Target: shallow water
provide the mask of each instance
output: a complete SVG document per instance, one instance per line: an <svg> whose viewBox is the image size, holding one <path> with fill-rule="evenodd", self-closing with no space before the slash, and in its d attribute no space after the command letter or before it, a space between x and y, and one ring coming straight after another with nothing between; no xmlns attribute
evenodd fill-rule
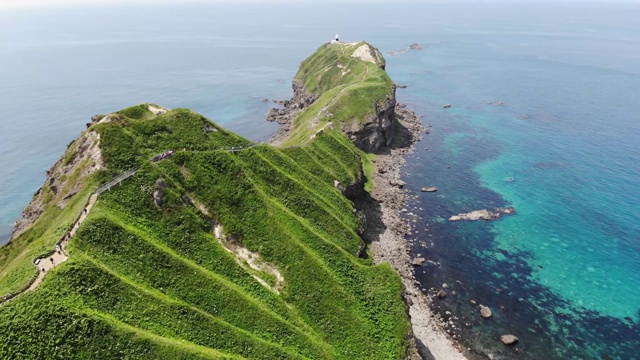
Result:
<svg viewBox="0 0 640 360"><path fill-rule="evenodd" d="M639 104L636 98L640 91L640 27L634 14L640 13L638 5L445 5L345 6L342 12L325 6L160 6L0 12L0 179L0 237L10 231L10 225L44 179L44 174L93 114L113 111L141 102L153 102L170 108L188 107L255 141L266 139L277 127L262 120L271 104L260 100L288 98L292 78L300 61L338 32L346 42L366 39L386 53L389 73L397 83L409 86L398 90L398 98L409 103L433 129L409 158L405 169L416 230L411 238L414 254L422 254L433 262L417 271L425 290L446 283L457 293L435 304L461 318L464 336L471 347L515 357L555 359L605 357L631 359L640 354L640 189ZM517 214L495 222L447 222L449 215L500 206L515 206ZM519 347L506 349L496 340L507 331L520 337ZM482 322L470 299L492 307L494 318ZM391 57L388 52L402 49L416 41L426 48ZM419 193L423 186L438 186L436 194Z"/></svg>

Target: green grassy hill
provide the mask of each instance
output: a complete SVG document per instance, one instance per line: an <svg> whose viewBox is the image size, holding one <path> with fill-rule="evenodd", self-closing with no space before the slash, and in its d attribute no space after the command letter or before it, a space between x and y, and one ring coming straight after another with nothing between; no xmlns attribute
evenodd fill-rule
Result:
<svg viewBox="0 0 640 360"><path fill-rule="evenodd" d="M323 94L301 117L286 147L258 146L187 109L177 109L156 115L158 107L141 104L97 119L66 152L50 171L52 179L35 194L33 204L41 204L41 215L25 231L0 250L0 295L19 292L37 273L31 260L47 252L75 221L94 189L127 170L139 168L136 174L100 196L68 246L69 259L48 272L37 288L0 305L0 358L21 359L49 358L124 359L200 359L223 358L266 359L397 359L407 356L410 328L401 295L403 283L388 264L379 265L357 256L362 242L357 232L361 225L351 202L336 189L335 180L344 185L364 186L363 168L371 171L370 155L361 153L338 128L321 125L340 118L349 121L360 119L375 111L374 104L387 94L391 82L378 63L354 58L344 76L331 66L349 60L353 45L322 48L302 65L298 78L309 91ZM322 122L301 126L315 106L330 108L334 117L322 118ZM152 158L168 150L176 151L171 157L155 162Z"/></svg>
<svg viewBox="0 0 640 360"><path fill-rule="evenodd" d="M393 82L384 70L385 60L378 50L365 42L360 43L324 44L311 56L302 63L294 79L300 83L304 92L311 94L318 99L296 118L293 124L294 129L293 134L283 145L295 145L305 143L314 132L330 123L346 132L357 131L370 122L389 106L393 108L395 104L395 91ZM369 60L365 60L369 56Z"/></svg>
<svg viewBox="0 0 640 360"><path fill-rule="evenodd" d="M351 204L334 186L334 179L348 185L360 177L361 162L359 152L339 131L327 129L306 146L281 149L260 145L233 153L224 149L248 146L250 142L221 128L189 110L178 109L156 117L129 108L112 117L111 122L93 125L88 131L97 131L102 139L100 145L107 168L115 172L140 166L138 174L100 196L89 216L68 247L70 260L50 272L37 290L22 295L0 307L0 353L2 357L21 358L233 358L386 359L403 357L409 327L401 298L401 281L389 266L356 257L361 241L356 232L359 225ZM273 274L255 267L228 250L228 244L256 255L254 259L282 275L281 285ZM180 150L172 157L155 163L148 159L168 149ZM86 182L86 187L94 186L105 176L97 174ZM216 239L213 226L222 226L223 234ZM160 206L154 198L154 191L162 191Z"/></svg>

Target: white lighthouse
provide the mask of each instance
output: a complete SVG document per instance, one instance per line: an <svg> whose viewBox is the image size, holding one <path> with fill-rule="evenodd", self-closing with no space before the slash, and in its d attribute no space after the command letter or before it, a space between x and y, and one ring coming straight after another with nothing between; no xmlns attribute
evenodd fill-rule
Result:
<svg viewBox="0 0 640 360"><path fill-rule="evenodd" d="M335 39L330 42L333 44L338 44L340 43L339 38L339 34L336 34L335 37Z"/></svg>

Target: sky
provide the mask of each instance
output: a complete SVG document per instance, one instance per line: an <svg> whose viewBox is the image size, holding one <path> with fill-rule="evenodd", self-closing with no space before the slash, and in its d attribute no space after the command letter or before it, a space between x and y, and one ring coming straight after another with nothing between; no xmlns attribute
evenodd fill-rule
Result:
<svg viewBox="0 0 640 360"><path fill-rule="evenodd" d="M183 3L187 2L196 3L292 3L318 3L318 0L185 0L87 0L0 0L0 8L13 8L36 7L67 5L106 5L129 4L149 4L172 3ZM409 3L414 2L422 3L427 2L445 2L449 3L454 2L513 2L548 2L554 0L401 0L401 2ZM562 1L581 2L613 3L622 2L631 2L638 3L640 0L564 0ZM388 1L380 0L323 0L323 2L343 3L347 2L356 3L375 2Z"/></svg>

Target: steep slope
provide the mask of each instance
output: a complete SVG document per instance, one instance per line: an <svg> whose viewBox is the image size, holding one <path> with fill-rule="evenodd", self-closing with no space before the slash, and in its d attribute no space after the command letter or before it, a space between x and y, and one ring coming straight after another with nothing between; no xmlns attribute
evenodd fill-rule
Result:
<svg viewBox="0 0 640 360"><path fill-rule="evenodd" d="M377 49L365 42L350 43L324 44L311 56L302 63L293 83L294 96L292 100L285 103L286 109L296 114L293 121L291 134L283 145L303 144L316 131L330 124L342 130L357 147L367 152L374 152L390 144L396 131L395 116L395 86L384 70L385 60Z"/></svg>
<svg viewBox="0 0 640 360"><path fill-rule="evenodd" d="M326 128L305 146L280 149L265 145L255 146L189 110L177 109L156 116L141 105L99 119L85 133L97 133L102 158L110 175L140 167L136 174L109 191L102 193L68 247L69 261L49 271L37 290L24 293L0 307L0 355L15 358L57 357L66 358L312 358L316 359L401 358L406 350L409 327L401 297L401 281L388 265L376 266L369 260L356 257L362 242L357 232L361 226L350 202L334 184L362 184L360 151L339 131ZM87 176L83 188L92 189L109 178L96 173ZM172 148L174 155L156 162L149 159ZM251 264L228 246L252 255ZM283 277L279 281L273 273L254 263L265 264Z"/></svg>

